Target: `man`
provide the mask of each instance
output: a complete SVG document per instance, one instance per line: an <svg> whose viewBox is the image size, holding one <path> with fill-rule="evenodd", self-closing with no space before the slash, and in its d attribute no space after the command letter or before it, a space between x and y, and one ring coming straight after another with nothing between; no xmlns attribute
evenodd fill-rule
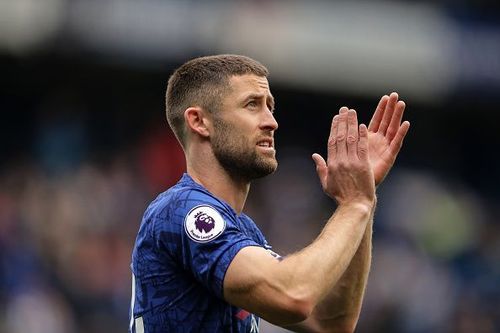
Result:
<svg viewBox="0 0 500 333"><path fill-rule="evenodd" d="M274 253L253 221L242 212L252 180L268 175L277 169L273 136L278 126L273 114L274 102L267 79L268 70L255 60L243 56L221 55L193 59L177 69L169 80L166 100L168 121L186 154L187 172L176 185L158 196L150 205L144 215L132 256L133 286L130 326L130 332L258 332L259 317L277 325L301 332L352 332L358 319L371 260L371 231L376 199L374 186L381 182L393 164L410 124L401 120L405 105L395 93L382 97L369 126L358 125L356 112L345 107L333 118L326 161L318 154L312 155L324 192L337 202L337 208L316 240L303 250L284 258Z"/></svg>

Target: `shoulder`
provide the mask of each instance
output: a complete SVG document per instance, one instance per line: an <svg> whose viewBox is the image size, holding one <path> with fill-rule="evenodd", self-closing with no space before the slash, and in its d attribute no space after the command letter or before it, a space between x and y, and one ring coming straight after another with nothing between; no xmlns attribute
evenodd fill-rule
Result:
<svg viewBox="0 0 500 333"><path fill-rule="evenodd" d="M234 222L235 218L234 211L223 202L209 192L200 187L194 186L175 186L160 195L150 204L143 219L151 221L155 233L164 231L176 233L192 230L196 230L187 234L199 241L202 239L196 239L196 231L198 230L208 233L209 229L214 226L214 232L222 232L227 224Z"/></svg>
<svg viewBox="0 0 500 333"><path fill-rule="evenodd" d="M245 226L248 231L249 234L252 234L254 239L258 240L258 241L262 246L266 247L267 245L267 241L264 236L262 232L253 220L247 215L243 213L240 216L240 217L244 223Z"/></svg>
<svg viewBox="0 0 500 333"><path fill-rule="evenodd" d="M189 184L185 184L179 183L166 191L158 195L150 204L146 210L145 214L145 218L165 219L170 219L176 215L190 211L193 207L203 205L217 207L217 209L225 209L223 203L210 193L199 186L193 186Z"/></svg>

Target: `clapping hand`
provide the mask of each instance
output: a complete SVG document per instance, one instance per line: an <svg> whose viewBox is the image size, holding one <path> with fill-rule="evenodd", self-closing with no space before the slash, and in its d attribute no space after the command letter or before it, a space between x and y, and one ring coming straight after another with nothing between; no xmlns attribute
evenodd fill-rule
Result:
<svg viewBox="0 0 500 333"><path fill-rule="evenodd" d="M409 129L410 125L408 121L401 122L404 111L406 106L404 102L398 99L398 94L394 92L388 96L386 95L381 98L369 124L368 129L369 158L375 180L375 184L379 185L384 179L393 165L402 145L404 139Z"/></svg>

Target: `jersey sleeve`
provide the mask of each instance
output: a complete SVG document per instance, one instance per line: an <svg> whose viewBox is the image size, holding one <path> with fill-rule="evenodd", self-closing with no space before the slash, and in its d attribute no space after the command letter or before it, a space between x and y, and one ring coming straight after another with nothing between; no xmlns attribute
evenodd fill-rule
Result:
<svg viewBox="0 0 500 333"><path fill-rule="evenodd" d="M190 190L179 194L170 204L168 218L155 226L157 246L180 264L184 270L190 271L195 279L219 298L223 299L223 281L228 267L235 256L245 246L262 246L251 238L243 233L238 221L233 213L222 203L205 192L197 190Z"/></svg>

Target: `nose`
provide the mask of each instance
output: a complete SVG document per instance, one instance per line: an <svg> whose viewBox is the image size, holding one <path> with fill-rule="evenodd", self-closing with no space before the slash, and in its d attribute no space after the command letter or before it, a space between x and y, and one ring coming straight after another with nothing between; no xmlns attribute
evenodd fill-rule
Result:
<svg viewBox="0 0 500 333"><path fill-rule="evenodd" d="M268 109L267 109L262 113L264 114L261 121L261 126L259 126L263 129L274 131L278 129L278 124L275 118L273 113Z"/></svg>

